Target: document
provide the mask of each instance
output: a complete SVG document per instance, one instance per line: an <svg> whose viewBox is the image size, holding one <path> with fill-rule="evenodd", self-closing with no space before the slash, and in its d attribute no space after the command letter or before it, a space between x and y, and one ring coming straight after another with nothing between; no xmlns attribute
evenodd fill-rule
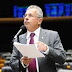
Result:
<svg viewBox="0 0 72 72"><path fill-rule="evenodd" d="M37 47L37 44L22 44L17 42L13 42L15 43L13 44L19 51L23 56L27 56L28 58L32 58L45 57L36 47Z"/></svg>

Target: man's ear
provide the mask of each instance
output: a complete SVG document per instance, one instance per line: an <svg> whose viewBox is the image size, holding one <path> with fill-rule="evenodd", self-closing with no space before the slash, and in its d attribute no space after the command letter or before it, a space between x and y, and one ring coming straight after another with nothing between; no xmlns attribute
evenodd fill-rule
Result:
<svg viewBox="0 0 72 72"><path fill-rule="evenodd" d="M38 23L40 26L41 22L42 24L43 18L38 18Z"/></svg>

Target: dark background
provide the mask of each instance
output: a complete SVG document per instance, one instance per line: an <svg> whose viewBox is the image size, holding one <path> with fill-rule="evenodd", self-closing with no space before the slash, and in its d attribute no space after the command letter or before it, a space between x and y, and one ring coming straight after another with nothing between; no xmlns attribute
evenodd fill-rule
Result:
<svg viewBox="0 0 72 72"><path fill-rule="evenodd" d="M47 1L43 0L2 0L0 3L0 18L9 18L13 17L13 5L23 6L27 6L33 4L40 6L43 10L45 16L44 8L44 4L47 3L61 3L61 1L65 3L72 3L72 1L70 0L54 0L56 1L52 0L45 0ZM72 45L71 47L72 35L71 36L72 31L72 26L71 28L72 20L70 19L66 20L57 20L53 21L55 20L49 21L43 21L42 26L42 28L53 30L58 31L59 35L60 35L61 41L63 45L65 50L71 49ZM14 36L20 28L21 25L23 25L23 22L0 22L0 52L5 52L12 51L12 41Z"/></svg>
<svg viewBox="0 0 72 72"><path fill-rule="evenodd" d="M32 4L34 4L40 6L43 10L44 12L44 4L49 3L72 3L72 0L1 0L0 3L0 16L1 18L6 17L13 17L13 7L14 5L23 6L28 6ZM44 14L45 16L45 11Z"/></svg>

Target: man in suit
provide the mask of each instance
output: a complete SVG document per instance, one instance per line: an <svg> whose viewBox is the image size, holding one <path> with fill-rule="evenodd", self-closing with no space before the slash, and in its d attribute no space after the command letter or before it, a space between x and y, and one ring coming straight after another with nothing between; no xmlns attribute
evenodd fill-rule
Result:
<svg viewBox="0 0 72 72"><path fill-rule="evenodd" d="M10 64L14 71L15 72L57 72L56 69L55 63L63 64L65 62L66 56L65 52L60 39L58 32L51 30L42 29L41 27L40 27L43 20L43 13L41 8L35 5L30 5L27 9L25 14L24 17L24 24L27 29L27 32L19 36L19 42L23 44L29 44L31 36L30 38L30 34L33 33L34 33L34 34L33 38L32 38L34 42L33 43L38 45L37 49L45 55L45 57L35 58L36 66L36 71L29 71L29 65L30 65L30 63L34 60L31 58L26 57L28 56L22 56L20 52L14 47L13 46L13 50L10 62L12 64ZM32 68L34 67L30 68L30 69L34 70ZM17 41L17 38L14 40Z"/></svg>

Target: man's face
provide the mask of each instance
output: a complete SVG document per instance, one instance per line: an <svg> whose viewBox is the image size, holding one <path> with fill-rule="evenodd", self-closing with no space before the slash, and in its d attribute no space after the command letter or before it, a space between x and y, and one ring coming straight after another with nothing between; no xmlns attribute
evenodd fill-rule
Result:
<svg viewBox="0 0 72 72"><path fill-rule="evenodd" d="M26 26L27 30L31 31L32 32L37 29L40 25L42 21L41 22L40 18L37 17L37 10L35 9L30 9L26 11L24 19L24 25Z"/></svg>

